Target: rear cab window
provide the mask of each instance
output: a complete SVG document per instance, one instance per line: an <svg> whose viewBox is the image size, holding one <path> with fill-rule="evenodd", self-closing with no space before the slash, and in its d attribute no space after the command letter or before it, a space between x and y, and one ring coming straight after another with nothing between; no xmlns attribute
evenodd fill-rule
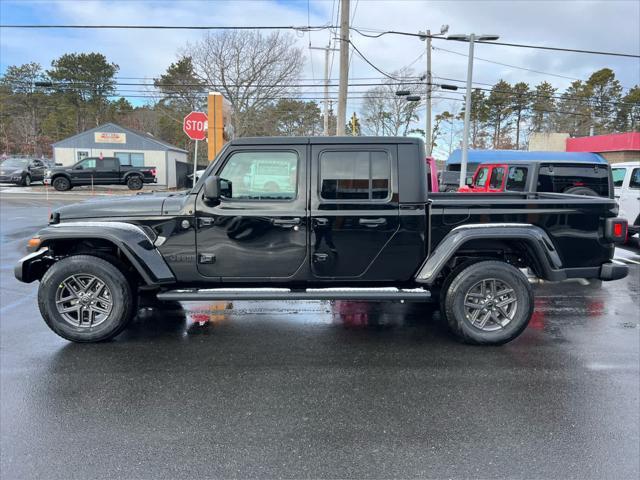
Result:
<svg viewBox="0 0 640 480"><path fill-rule="evenodd" d="M543 192L563 193L577 187L585 187L590 189L600 196L606 197L610 196L609 187L609 168L607 164L576 164L559 163L555 164L541 164L539 171L537 190Z"/></svg>

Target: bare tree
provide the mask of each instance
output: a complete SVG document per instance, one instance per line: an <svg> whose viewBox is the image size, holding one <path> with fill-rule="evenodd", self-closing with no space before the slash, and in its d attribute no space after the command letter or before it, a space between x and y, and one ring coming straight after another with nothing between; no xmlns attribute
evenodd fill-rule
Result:
<svg viewBox="0 0 640 480"><path fill-rule="evenodd" d="M365 95L362 110L364 132L369 135L380 135L403 136L409 133L411 124L419 119L417 112L422 102L408 102L405 97L396 95L397 90L409 90L413 94L419 93L420 85L410 79L415 77L412 71L407 69L393 74L399 81L390 79L380 86L369 89Z"/></svg>
<svg viewBox="0 0 640 480"><path fill-rule="evenodd" d="M230 101L234 112L233 119L236 135L245 136L254 134L252 126L252 117L261 109L281 97L290 97L294 90L291 86L299 75L304 64L303 50L295 46L296 40L292 35L278 31L265 35L260 31L224 31L208 34L201 40L192 45L188 45L182 54L191 56L196 76L210 89L219 91Z"/></svg>

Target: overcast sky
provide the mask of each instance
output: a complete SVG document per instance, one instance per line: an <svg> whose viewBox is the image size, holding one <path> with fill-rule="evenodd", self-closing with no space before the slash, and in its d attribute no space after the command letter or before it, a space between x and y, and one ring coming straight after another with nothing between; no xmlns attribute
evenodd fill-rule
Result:
<svg viewBox="0 0 640 480"><path fill-rule="evenodd" d="M520 43L640 54L640 1L491 1L351 0L352 24L357 27L379 30L397 30L415 32L429 28L436 33L444 23L450 25L450 33L498 33L504 42ZM242 0L209 2L205 1L110 0L92 1L68 0L53 1L1 0L0 17L3 24L140 24L253 26L258 25L315 25L336 24L337 0L265 1ZM29 30L1 29L0 69L34 60L49 68L52 59L69 52L101 52L120 67L119 77L155 77L177 58L177 52L186 42L198 39L203 33L196 31L89 30ZM640 83L640 63L639 59L483 45L477 45L475 55L474 82L493 84L502 79L512 82L524 81L533 84L546 80L560 88L566 87L571 78L586 79L593 71L605 67L612 67L624 87L628 88ZM351 40L375 64L389 73L412 63L417 73L425 70L424 43L417 38L387 35L377 39L367 38L354 33ZM434 76L464 80L467 66L467 43L434 40L433 71ZM316 78L321 86L324 58L322 52L308 50L307 45L325 46L331 34L326 30L309 34L298 34L300 46L305 48L306 66L303 78ZM351 78L381 76L355 55L351 63ZM478 60L485 59L544 72L537 73ZM441 99L435 111L460 103ZM348 111L358 110L361 100L350 100ZM331 77L338 79L338 59L336 54ZM351 87L353 97L365 87ZM438 47L464 54L458 55L438 49ZM436 95L460 97L445 92ZM320 86L307 91L321 92Z"/></svg>

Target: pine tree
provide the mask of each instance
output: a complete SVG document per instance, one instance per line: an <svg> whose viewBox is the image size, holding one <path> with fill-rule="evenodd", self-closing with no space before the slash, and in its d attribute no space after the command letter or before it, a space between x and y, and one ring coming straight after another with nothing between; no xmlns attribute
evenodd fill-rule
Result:
<svg viewBox="0 0 640 480"><path fill-rule="evenodd" d="M621 96L622 88L613 71L608 68L603 68L590 76L586 83L589 90L593 122L597 132L601 134L608 133L614 130L616 115Z"/></svg>
<svg viewBox="0 0 640 480"><path fill-rule="evenodd" d="M532 93L531 114L531 123L530 127L532 132L541 133L548 133L554 131L554 126L553 117L556 106L556 100L554 97L557 90L549 83L544 81L537 85Z"/></svg>
<svg viewBox="0 0 640 480"><path fill-rule="evenodd" d="M513 86L512 108L515 116L515 126L516 130L515 143L516 150L520 148L520 135L522 123L528 119L529 113L529 109L531 105L531 92L527 83L523 82L519 82Z"/></svg>

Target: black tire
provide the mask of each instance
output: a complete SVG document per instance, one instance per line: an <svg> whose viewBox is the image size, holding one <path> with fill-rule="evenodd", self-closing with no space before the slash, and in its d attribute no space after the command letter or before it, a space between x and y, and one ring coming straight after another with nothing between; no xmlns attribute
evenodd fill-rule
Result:
<svg viewBox="0 0 640 480"><path fill-rule="evenodd" d="M66 177L60 176L55 178L52 182L52 185L56 191L66 191L71 189L71 183Z"/></svg>
<svg viewBox="0 0 640 480"><path fill-rule="evenodd" d="M533 290L527 279L520 270L502 261L489 260L475 263L454 271L442 298L441 310L446 319L450 329L460 340L466 343L484 345L501 345L514 339L522 333L527 326L532 315L534 306ZM515 300L510 303L514 305L508 309L512 316L507 323L507 317L503 317L504 326L494 322L493 317L494 313L499 317L502 313L480 311L478 316L482 315L486 323L488 314L492 323L483 327L473 324L467 313L466 304L468 294L477 295L472 290L482 281L490 282L493 280L507 287L501 291L509 290L508 295ZM496 310L488 307L493 306L497 307L503 302L490 297L481 307L487 310ZM499 299L505 299L504 295Z"/></svg>
<svg viewBox="0 0 640 480"><path fill-rule="evenodd" d="M60 336L70 341L83 343L104 341L112 338L121 333L135 314L136 304L131 285L119 269L104 259L90 255L74 255L56 262L45 274L41 281L38 293L38 302L40 311L47 325ZM102 282L109 291L112 306L107 316L95 326L82 326L72 325L59 311L56 305L56 297L58 290L64 288L63 284L70 276L92 275Z"/></svg>
<svg viewBox="0 0 640 480"><path fill-rule="evenodd" d="M579 186L577 187L572 187L564 191L563 193L568 194L578 195L593 196L600 196L595 191L590 188L586 187Z"/></svg>
<svg viewBox="0 0 640 480"><path fill-rule="evenodd" d="M24 186L30 186L31 184L31 176L28 174L26 174L22 180L21 185Z"/></svg>
<svg viewBox="0 0 640 480"><path fill-rule="evenodd" d="M139 190L143 188L143 182L142 178L138 175L133 175L129 176L126 183L128 188L131 190Z"/></svg>

